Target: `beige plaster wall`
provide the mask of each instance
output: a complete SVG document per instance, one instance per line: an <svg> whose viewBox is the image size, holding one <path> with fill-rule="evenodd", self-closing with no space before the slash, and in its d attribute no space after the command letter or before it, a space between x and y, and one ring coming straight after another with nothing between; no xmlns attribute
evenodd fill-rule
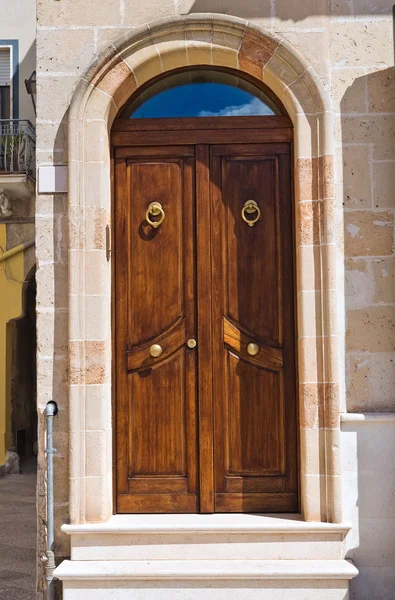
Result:
<svg viewBox="0 0 395 600"><path fill-rule="evenodd" d="M343 399L350 411L394 410L395 358L395 267L393 251L393 185L395 161L393 142L395 110L393 73L391 3L383 0L352 0L337 2L325 0L308 0L292 3L286 0L111 0L102 3L96 0L37 0L37 52L38 82L37 149L38 165L66 163L67 110L77 82L92 62L110 43L129 30L158 17L201 12L226 13L245 18L282 36L300 51L318 74L330 97L335 115L336 173L336 214L338 247L339 283L343 285L343 269L346 268L346 294L338 298L339 318L338 329L346 331L343 384L347 394ZM56 527L69 520L69 451L67 335L68 331L67 198L65 194L37 196L37 241L38 395L39 411L43 411L47 401L53 398L58 402L60 411L56 421L56 446L58 451L55 457ZM68 540L57 534L58 559L68 554ZM100 452L100 436L93 437L91 453ZM104 238L99 236L92 251L103 250ZM43 420L39 423L41 443L43 438ZM98 428L105 416L97 415ZM90 403L96 398L92 385Z"/></svg>

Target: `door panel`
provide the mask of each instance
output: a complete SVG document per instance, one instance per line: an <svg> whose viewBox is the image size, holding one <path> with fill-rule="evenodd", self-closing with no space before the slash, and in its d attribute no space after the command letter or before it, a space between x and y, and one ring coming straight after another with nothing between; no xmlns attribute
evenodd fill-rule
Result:
<svg viewBox="0 0 395 600"><path fill-rule="evenodd" d="M184 313L183 260L182 204L183 200L182 179L182 164L163 160L159 162L135 160L128 160L128 175L133 196L130 219L133 226L130 230L130 242L132 249L130 256L130 297L133 303L133 309L129 311L129 340L131 345L135 346L160 334ZM165 211L165 221L156 231L144 220L148 204L155 201L161 203Z"/></svg>
<svg viewBox="0 0 395 600"><path fill-rule="evenodd" d="M278 199L276 187L276 178L277 162L275 157L229 156L221 161L222 170L221 175L223 196L226 200L226 227L225 231L226 241L227 284L225 290L226 314L241 327L253 333L261 339L265 339L273 343L279 342L281 322L279 318L280 308L280 289L278 280L279 274L278 264L279 256L277 245L279 241L278 230ZM241 210L245 202L250 199L259 199L258 204L261 211L260 221L254 227L250 227L241 219ZM265 318L262 318L262 306L265 310ZM271 268L262 268L266 264Z"/></svg>
<svg viewBox="0 0 395 600"><path fill-rule="evenodd" d="M287 424L295 421L293 289L291 272L284 273L283 264L292 265L292 214L289 194L290 178L289 148L283 144L275 156L269 146L252 145L214 146L211 152L211 176L213 315L213 378L215 510L220 512L297 510L296 479L295 470L296 444L295 429ZM241 218L243 206L249 200L256 201L260 211L259 220L251 226ZM248 353L249 344L257 345L254 353ZM250 218L259 216L256 210Z"/></svg>
<svg viewBox="0 0 395 600"><path fill-rule="evenodd" d="M120 433L117 437L118 493L118 512L197 512L196 351L185 343L196 335L196 323L194 191L194 159L189 148L173 147L172 151L159 148L130 148L128 154L116 162L116 234L115 238L117 283L122 278L123 296L118 293L115 314L117 338L116 353L117 375L117 420ZM151 202L160 202L166 218L156 229L146 221L146 211ZM160 348L159 356L151 356L151 346L157 344Z"/></svg>

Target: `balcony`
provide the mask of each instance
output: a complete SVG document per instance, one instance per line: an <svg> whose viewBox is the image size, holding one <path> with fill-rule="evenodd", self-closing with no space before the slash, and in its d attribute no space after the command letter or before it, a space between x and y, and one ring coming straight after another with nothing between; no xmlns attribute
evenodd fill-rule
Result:
<svg viewBox="0 0 395 600"><path fill-rule="evenodd" d="M35 185L35 173L36 169L35 160L35 129L29 120L0 120L0 189L15 198L20 198L27 199L31 197L34 191Z"/></svg>

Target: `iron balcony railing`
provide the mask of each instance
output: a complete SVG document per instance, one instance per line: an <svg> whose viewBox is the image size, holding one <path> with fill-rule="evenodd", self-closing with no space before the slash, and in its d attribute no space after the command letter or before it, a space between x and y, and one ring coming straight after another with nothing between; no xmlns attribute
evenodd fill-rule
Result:
<svg viewBox="0 0 395 600"><path fill-rule="evenodd" d="M0 172L15 173L25 173L35 178L35 148L36 136L34 127L29 120L6 120L0 119Z"/></svg>

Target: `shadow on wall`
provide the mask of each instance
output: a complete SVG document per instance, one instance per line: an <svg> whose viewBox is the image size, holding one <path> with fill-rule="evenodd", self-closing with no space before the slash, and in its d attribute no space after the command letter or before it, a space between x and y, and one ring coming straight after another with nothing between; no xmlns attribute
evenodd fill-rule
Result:
<svg viewBox="0 0 395 600"><path fill-rule="evenodd" d="M343 170L343 181L339 180L338 198L343 192L345 257L346 363L347 408L349 412L394 412L395 366L395 261L393 239L393 214L395 206L395 157L394 146L395 124L395 76L393 67L356 78L347 89L340 103L341 117L337 143L342 142L343 160L337 171ZM342 427L343 451L345 518L354 521L347 557L353 560L361 573L350 582L350 600L392 600L395 596L395 577L393 567L395 559L395 472L393 460L395 449L395 422L389 418L375 421L344 423ZM339 77L348 77L351 71L344 71Z"/></svg>
<svg viewBox="0 0 395 600"><path fill-rule="evenodd" d="M392 4L386 0L357 0L353 3L349 0L295 0L291 2L287 0L185 0L179 0L179 9L181 14L209 12L227 14L249 19L266 19L275 18L282 22L292 21L297 22L302 21L311 17L328 15L335 16L386 14L392 13Z"/></svg>

